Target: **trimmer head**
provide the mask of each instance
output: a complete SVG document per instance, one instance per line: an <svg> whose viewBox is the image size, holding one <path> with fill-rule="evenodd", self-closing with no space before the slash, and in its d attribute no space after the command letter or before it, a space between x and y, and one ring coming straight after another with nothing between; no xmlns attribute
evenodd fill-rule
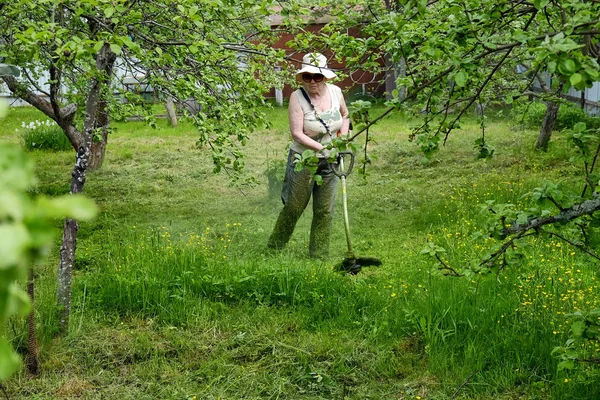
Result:
<svg viewBox="0 0 600 400"><path fill-rule="evenodd" d="M373 266L382 266L382 261L374 257L347 257L335 268L339 271L347 272L353 275L358 274L362 269L362 267Z"/></svg>

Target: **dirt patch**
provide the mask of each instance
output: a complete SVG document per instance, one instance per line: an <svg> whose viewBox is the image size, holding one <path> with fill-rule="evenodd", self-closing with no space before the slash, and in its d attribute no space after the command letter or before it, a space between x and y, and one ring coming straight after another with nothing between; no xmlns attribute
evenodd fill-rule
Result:
<svg viewBox="0 0 600 400"><path fill-rule="evenodd" d="M56 395L60 398L77 398L81 397L93 389L93 385L88 381L77 378L72 378L63 383L56 391Z"/></svg>

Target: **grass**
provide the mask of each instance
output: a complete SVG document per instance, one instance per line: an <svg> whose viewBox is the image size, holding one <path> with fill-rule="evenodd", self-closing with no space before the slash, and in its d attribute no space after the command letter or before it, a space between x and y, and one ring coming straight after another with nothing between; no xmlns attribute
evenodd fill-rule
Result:
<svg viewBox="0 0 600 400"><path fill-rule="evenodd" d="M23 147L28 151L41 150L63 151L73 149L72 145L62 129L55 123L48 119L40 121L40 120L31 121L28 125L23 122L21 129L23 131L22 136Z"/></svg>
<svg viewBox="0 0 600 400"><path fill-rule="evenodd" d="M411 119L399 116L388 118L372 129L374 161L365 180L354 173L349 179L348 197L353 241L357 254L381 257L385 266L352 277L335 273L332 267L344 257L345 243L340 203L334 225L331 258L321 263L307 258L310 207L300 221L289 246L279 254L266 252L266 241L281 205L277 193L269 189L269 177L277 176L278 160L285 158L288 139L286 109L268 110L273 127L254 134L247 147L246 174L260 181L255 187L232 186L225 175L213 175L209 153L195 147L197 135L186 122L173 129L160 120L157 130L138 122L116 123L102 169L89 175L85 192L98 203L102 213L92 222L80 226L70 335L55 339L56 322L53 316L57 245L48 263L37 267L37 312L43 374L34 380L22 373L5 384L11 398L236 399L240 398L365 399L598 399L597 370L558 373L550 350L564 343L569 333L569 312L599 307L597 270L591 260L553 239L532 239L524 265L495 275L455 279L441 276L436 262L418 253L431 240L447 249L446 260L457 267L476 263L494 243L491 239L476 239L471 235L486 223L479 206L489 198L526 206L522 195L549 178L577 191L578 168L569 161L571 154L562 135L555 134L549 153L534 152L535 131L514 130L510 120L494 119L486 129L486 139L497 149L493 159L476 161L473 143L478 134L476 121L467 122L426 165L415 145L407 141ZM55 195L67 193L74 156L71 151L44 152L31 152L37 163L39 180L34 192ZM13 129L40 116L30 109L14 109L0 135L0 140L18 142ZM14 343L25 348L24 321L13 320Z"/></svg>

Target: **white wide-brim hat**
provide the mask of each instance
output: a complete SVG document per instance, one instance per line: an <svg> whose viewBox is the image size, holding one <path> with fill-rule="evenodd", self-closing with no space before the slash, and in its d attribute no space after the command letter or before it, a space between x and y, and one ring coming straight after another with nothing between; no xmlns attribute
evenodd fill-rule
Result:
<svg viewBox="0 0 600 400"><path fill-rule="evenodd" d="M296 76L298 79L300 74L306 73L317 74L321 74L327 79L331 79L336 77L336 74L332 70L327 67L327 60L325 56L319 53L308 53L303 57L301 69L297 71Z"/></svg>

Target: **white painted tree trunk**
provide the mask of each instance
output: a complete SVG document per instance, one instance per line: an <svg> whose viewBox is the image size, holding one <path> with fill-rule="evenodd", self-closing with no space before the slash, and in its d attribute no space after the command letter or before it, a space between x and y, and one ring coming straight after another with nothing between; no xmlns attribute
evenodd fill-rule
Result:
<svg viewBox="0 0 600 400"><path fill-rule="evenodd" d="M173 100L170 96L167 96L165 106L166 110L167 118L169 122L172 127L177 127L178 123L177 117Z"/></svg>

